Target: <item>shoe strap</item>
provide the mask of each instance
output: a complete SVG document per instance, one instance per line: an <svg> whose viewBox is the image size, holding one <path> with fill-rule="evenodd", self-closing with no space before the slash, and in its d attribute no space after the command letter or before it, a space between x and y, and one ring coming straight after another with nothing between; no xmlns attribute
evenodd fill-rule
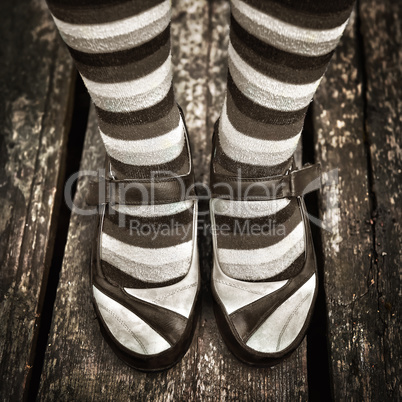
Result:
<svg viewBox="0 0 402 402"><path fill-rule="evenodd" d="M304 165L301 169L297 169L293 160L292 167L283 175L273 176L269 177L247 178L242 177L240 169L237 176L232 176L216 173L212 167L211 172L211 190L213 198L218 198L234 200L246 200L255 201L274 200L284 198L300 197L313 191L320 189L321 185L320 177L321 175L321 167L319 163L311 165Z"/></svg>
<svg viewBox="0 0 402 402"><path fill-rule="evenodd" d="M196 198L194 186L193 173L182 176L158 177L144 180L140 179L116 180L105 177L100 177L99 180L90 182L90 190L86 199L87 205L115 204L134 205L153 205L173 203Z"/></svg>

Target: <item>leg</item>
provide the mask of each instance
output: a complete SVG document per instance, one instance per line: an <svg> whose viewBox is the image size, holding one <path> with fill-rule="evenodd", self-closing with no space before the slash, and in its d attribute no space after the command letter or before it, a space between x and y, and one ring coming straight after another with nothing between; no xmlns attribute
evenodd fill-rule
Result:
<svg viewBox="0 0 402 402"><path fill-rule="evenodd" d="M176 194L173 182L164 182L166 171L191 178L190 160L183 118L175 102L172 85L172 69L170 49L170 22L171 6L169 0L68 0L48 0L49 7L62 37L65 41L95 105L99 123L99 128L110 164L109 180L112 184L119 180L130 180L141 189L152 178L165 189L149 200L152 204L135 199L114 201L106 208L101 208L98 243L99 254L96 250L92 270L94 302L104 334L118 355L134 367L146 370L156 370L171 366L184 354L190 342L195 322L195 307L199 287L196 248L195 227L197 206L195 201Z"/></svg>
<svg viewBox="0 0 402 402"><path fill-rule="evenodd" d="M213 166L215 173L222 175L239 175L257 181L263 177L286 175L292 167L292 158L302 131L305 113L347 23L353 4L352 0L299 2L294 0L280 1L231 0L232 7L229 54L228 91L215 135L216 139ZM316 292L315 260L310 248L311 239L301 197L285 197L278 195L277 199L240 200L213 199L211 205L212 215L217 225L213 290L219 306L221 321L226 321L226 332L237 335L227 335L227 340L244 360L257 364L274 362L296 347L306 329ZM223 281L242 288L243 298L232 299L230 288L223 286ZM218 227L230 227L228 232L222 233ZM285 287L293 290L286 295Z"/></svg>
<svg viewBox="0 0 402 402"><path fill-rule="evenodd" d="M113 2L105 0L101 2L49 0L48 4L61 35L64 39L96 107L99 121L100 132L117 178L148 176L150 171L167 170L179 171L183 164L183 158L179 158L184 146L183 125L174 98L172 84L172 70L170 50L170 3L166 1L149 0L141 1Z"/></svg>

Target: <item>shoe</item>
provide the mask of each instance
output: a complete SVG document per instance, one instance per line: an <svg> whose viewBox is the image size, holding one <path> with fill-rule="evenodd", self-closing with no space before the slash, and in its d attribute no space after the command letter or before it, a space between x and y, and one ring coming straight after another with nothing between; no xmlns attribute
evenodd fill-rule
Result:
<svg viewBox="0 0 402 402"><path fill-rule="evenodd" d="M217 324L223 339L230 350L238 359L250 365L266 367L279 363L293 352L303 340L311 318L317 293L317 268L310 228L303 196L305 193L319 189L320 165L310 165L297 170L293 161L290 169L283 176L251 178L246 178L231 176L212 159L211 170L211 180L212 198L210 202L210 209L214 254L211 284L214 301L214 310ZM304 227L304 259L295 273L292 269L278 269L279 273L271 278L257 281L237 279L227 274L218 257L218 233L219 229L216 225L217 208L222 200L246 201L248 202L281 199L283 198L293 199L296 207L300 212Z"/></svg>
<svg viewBox="0 0 402 402"><path fill-rule="evenodd" d="M200 280L197 241L197 202L193 187L194 180L190 149L186 126L185 136L189 165L188 173L180 176L158 176L151 179L115 180L110 163L106 162L106 175L97 182L92 182L87 202L88 205L99 205L99 214L97 234L92 251L91 281L93 294L93 302L102 334L117 355L126 363L136 369L144 371L157 371L166 369L177 363L184 355L190 346L197 322L199 307ZM141 281L114 267L112 276L109 265L102 260L102 235L110 207L123 211L125 205L144 205L144 188L147 194L153 194L147 205L170 204L184 201L189 204L192 215L190 219L191 230L189 234L192 244L192 254L186 272L175 279L150 283Z"/></svg>

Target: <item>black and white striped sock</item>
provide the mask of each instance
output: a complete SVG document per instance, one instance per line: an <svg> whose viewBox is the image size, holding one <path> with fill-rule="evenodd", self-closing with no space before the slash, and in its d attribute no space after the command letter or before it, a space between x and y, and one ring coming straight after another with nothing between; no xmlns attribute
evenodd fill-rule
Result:
<svg viewBox="0 0 402 402"><path fill-rule="evenodd" d="M152 172L170 171L179 174L187 172L189 163L185 142L183 122L175 102L172 85L172 72L170 36L171 0L48 0L48 4L58 29L71 54L96 107L100 132L116 178L149 178ZM182 202L159 206L119 206L106 212L102 237L102 254L103 268L110 279L125 286L148 286L175 281L182 277L189 268L192 249L192 202ZM116 213L124 213L124 227L117 217Z"/></svg>
<svg viewBox="0 0 402 402"><path fill-rule="evenodd" d="M305 114L328 63L347 23L353 4L352 0L316 1L302 2L295 0L231 0L231 27L230 32L228 88L218 127L218 144L214 160L220 169L247 177L271 176L284 173L289 167L301 135ZM217 226L228 228L227 232L217 231L218 258L226 274L238 279L253 280L276 278L296 272L304 260L304 229L296 200L283 199L274 201L248 202L213 200Z"/></svg>

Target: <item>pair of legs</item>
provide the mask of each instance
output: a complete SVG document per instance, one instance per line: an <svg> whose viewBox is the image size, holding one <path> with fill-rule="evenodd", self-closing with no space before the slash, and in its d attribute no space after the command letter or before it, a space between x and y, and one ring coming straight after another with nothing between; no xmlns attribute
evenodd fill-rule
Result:
<svg viewBox="0 0 402 402"><path fill-rule="evenodd" d="M351 0L317 1L301 2L297 0L231 0L231 19L227 92L218 124L213 159L218 174L258 178L285 174L291 168L293 155L300 137L306 111L348 20L353 4ZM115 179L147 179L154 172L186 173L189 163L183 117L174 101L170 47L170 23L171 5L169 0L101 0L48 0L48 4L62 37L66 43L96 107L100 131ZM124 223L113 213L105 213L102 227L100 261L105 278L121 287L142 290L132 292L133 296L164 307L188 318L190 311L181 309L179 300L151 297L149 289L161 289L173 286L188 276L194 256L194 204L190 199L155 206L121 205L111 208L129 217ZM229 231L217 232L215 253L223 274L234 281L276 283L300 272L305 264L306 233L297 198L282 198L277 200L248 201L216 199L211 204L216 225L228 227ZM134 333L135 341L125 342L140 354L156 354L164 352L173 341L165 337L165 345L159 337L158 325L147 322L156 333L142 329L149 341ZM111 327L126 314L119 306L111 306L117 301L102 293L97 298L105 324ZM280 233L254 236L236 229L248 225L264 225L268 220L281 227ZM167 234L154 230L153 236L145 236L142 230L130 230L134 219L136 228L157 227L178 224L181 229ZM195 297L190 286L182 291L183 299ZM125 325L125 329L116 330L122 339L133 331ZM261 349L261 335L257 331L254 339L255 347ZM251 299L244 297L244 302L236 305L237 309L245 307ZM305 310L309 310L314 289L310 295ZM134 324L139 328L143 325L137 320Z"/></svg>

